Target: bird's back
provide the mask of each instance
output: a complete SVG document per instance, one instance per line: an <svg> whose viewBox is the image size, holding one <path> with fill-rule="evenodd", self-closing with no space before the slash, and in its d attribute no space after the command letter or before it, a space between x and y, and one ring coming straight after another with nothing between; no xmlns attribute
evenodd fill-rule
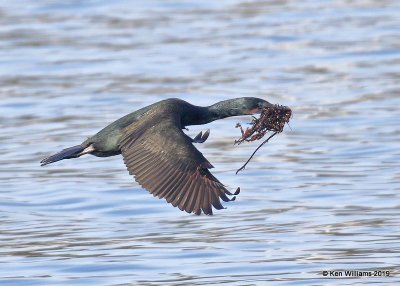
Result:
<svg viewBox="0 0 400 286"><path fill-rule="evenodd" d="M119 142L124 133L124 130L144 116L145 117L148 112L154 109L158 109L160 116L166 115L170 113L183 112L181 111L185 109L185 105L191 105L183 100L173 98L157 102L153 104L133 112L124 116L113 122L101 130L96 134L85 141L82 145L86 145L93 144L97 151L104 152L105 157L106 156L120 153L119 152Z"/></svg>

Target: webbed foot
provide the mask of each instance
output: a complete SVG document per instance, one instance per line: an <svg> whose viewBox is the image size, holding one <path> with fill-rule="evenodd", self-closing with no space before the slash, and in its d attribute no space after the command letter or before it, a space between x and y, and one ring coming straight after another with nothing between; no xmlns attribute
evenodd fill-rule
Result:
<svg viewBox="0 0 400 286"><path fill-rule="evenodd" d="M210 131L208 128L204 133L203 135L202 131L194 138L192 140L193 143L204 143L207 139L209 137Z"/></svg>

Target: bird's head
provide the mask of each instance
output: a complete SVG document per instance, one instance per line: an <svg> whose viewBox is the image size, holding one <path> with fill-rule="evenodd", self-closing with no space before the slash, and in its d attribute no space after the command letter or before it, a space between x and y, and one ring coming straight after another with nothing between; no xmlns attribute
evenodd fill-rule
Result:
<svg viewBox="0 0 400 286"><path fill-rule="evenodd" d="M252 115L256 113L261 113L263 109L268 106L273 106L272 104L262 99L253 97L244 97L240 98L236 98L223 101L217 103L207 108L212 116L207 116L207 120L203 121L210 122L219 119L234 116L248 115Z"/></svg>
<svg viewBox="0 0 400 286"><path fill-rule="evenodd" d="M268 106L272 106L272 104L262 99L253 97L246 97L242 98L237 99L239 100L237 108L241 109L240 113L244 115L252 115L257 113L261 113L261 112L264 108Z"/></svg>

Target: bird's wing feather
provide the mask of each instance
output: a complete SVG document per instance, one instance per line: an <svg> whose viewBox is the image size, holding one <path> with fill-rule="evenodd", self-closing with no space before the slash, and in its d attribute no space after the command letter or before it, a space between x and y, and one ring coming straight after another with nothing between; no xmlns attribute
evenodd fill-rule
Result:
<svg viewBox="0 0 400 286"><path fill-rule="evenodd" d="M235 194L231 194L208 170L213 167L210 163L193 145L190 138L184 134L180 126L179 120L172 116L159 118L150 115L143 117L126 129L120 143L120 147L124 162L130 174L134 176L137 182L155 196L165 199L174 206L189 213L203 213L212 215L212 206L217 209L223 209L220 200L227 201L233 200L226 195L238 195L239 188Z"/></svg>

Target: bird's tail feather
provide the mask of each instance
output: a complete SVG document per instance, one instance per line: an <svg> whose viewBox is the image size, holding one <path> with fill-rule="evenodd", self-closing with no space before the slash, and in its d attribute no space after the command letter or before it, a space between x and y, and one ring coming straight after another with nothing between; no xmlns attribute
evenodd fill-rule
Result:
<svg viewBox="0 0 400 286"><path fill-rule="evenodd" d="M84 149L81 145L78 145L64 149L61 151L44 159L40 162L42 166L59 161L65 159L75 158L80 156Z"/></svg>

